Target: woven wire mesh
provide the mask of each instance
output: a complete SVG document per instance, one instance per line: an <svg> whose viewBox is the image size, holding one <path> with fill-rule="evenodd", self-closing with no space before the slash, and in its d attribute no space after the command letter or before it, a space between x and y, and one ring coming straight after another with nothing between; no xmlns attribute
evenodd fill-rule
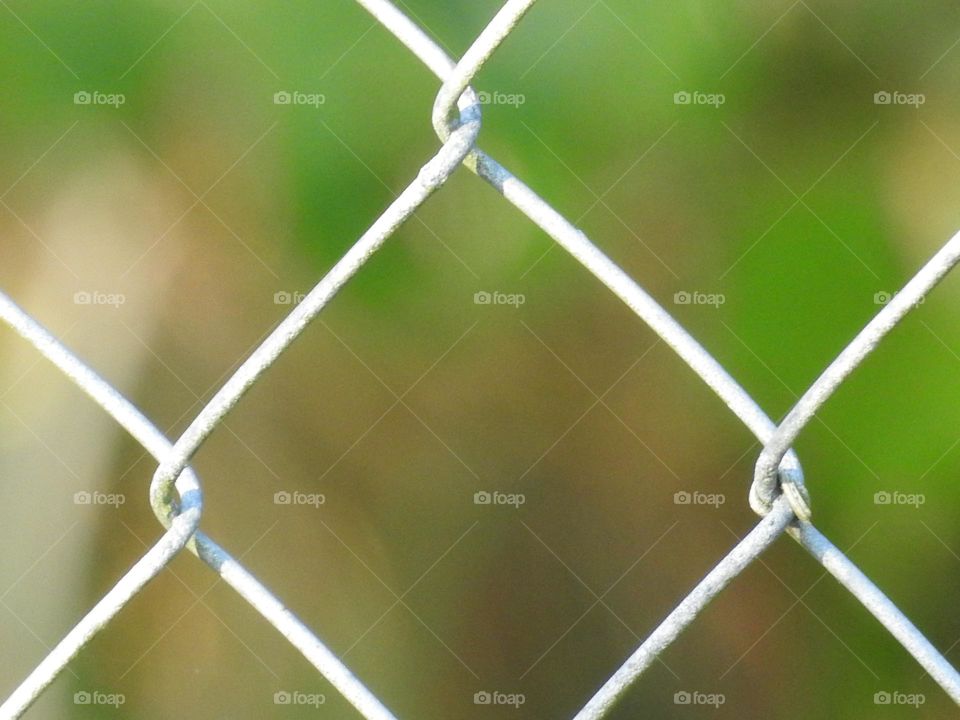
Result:
<svg viewBox="0 0 960 720"><path fill-rule="evenodd" d="M804 393L780 423L774 422L741 386L644 288L599 250L584 233L503 166L477 147L483 104L469 83L533 4L535 0L509 0L456 63L415 22L387 0L357 0L442 82L432 110L433 127L442 145L411 182L348 251L224 383L172 444L144 414L10 299L0 293L0 317L126 430L158 463L150 491L151 506L167 532L57 644L0 707L0 718L14 718L22 715L67 665L171 560L185 550L194 554L274 626L365 719L393 718L388 698L379 697L263 584L200 528L204 506L201 480L190 467L191 458L243 396L406 220L462 166L481 177L600 281L679 355L762 444L749 497L750 506L763 518L674 608L575 715L580 720L603 719L711 600L784 534L796 541L881 623L955 702L960 703L960 675L926 637L866 575L816 528L800 463L791 446L827 400L894 327L936 286L960 259L960 234L951 238L869 322Z"/></svg>

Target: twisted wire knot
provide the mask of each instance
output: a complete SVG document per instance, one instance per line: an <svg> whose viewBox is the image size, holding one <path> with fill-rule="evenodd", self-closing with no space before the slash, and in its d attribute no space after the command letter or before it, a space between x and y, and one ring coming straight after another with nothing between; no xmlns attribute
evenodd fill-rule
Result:
<svg viewBox="0 0 960 720"><path fill-rule="evenodd" d="M766 471L762 463L763 453L758 461L749 495L749 504L754 511L761 516L765 516L772 510L773 504L781 495L785 495L796 518L802 522L810 522L812 513L809 494L805 486L803 471L796 454L791 449L771 472Z"/></svg>

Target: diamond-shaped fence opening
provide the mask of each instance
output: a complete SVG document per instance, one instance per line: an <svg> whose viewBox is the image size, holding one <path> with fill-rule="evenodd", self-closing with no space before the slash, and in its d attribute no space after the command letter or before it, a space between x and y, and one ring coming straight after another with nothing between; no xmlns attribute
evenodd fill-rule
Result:
<svg viewBox="0 0 960 720"><path fill-rule="evenodd" d="M80 651L155 576L185 550L192 552L277 630L364 718L393 718L388 697L379 697L322 640L237 560L200 529L204 502L202 481L190 467L191 459L214 430L224 425L227 414L369 260L462 165L483 179L616 296L692 369L762 444L749 495L750 505L763 519L693 587L589 699L584 697L578 720L603 719L714 597L785 534L795 540L901 644L954 701L960 703L960 674L884 593L816 528L799 460L790 447L833 393L913 307L919 304L960 259L960 234L948 240L899 292L885 299L881 309L800 397L782 422L776 424L741 386L639 283L601 252L585 234L477 145L483 105L490 103L489 93L478 93L469 86L473 78L533 4L534 0L508 0L456 64L411 18L387 0L357 0L443 83L433 105L432 120L441 148L309 293L296 299L281 292L274 302L291 307L289 313L206 402L175 442L170 442L153 422L7 296L0 294L0 317L122 427L159 463L150 490L150 505L167 531L51 650L0 707L0 718L20 717ZM605 605L606 590L582 579L576 570L557 558L560 581L577 585L588 606ZM419 380L408 389L382 384L393 407L402 407L430 431L406 398ZM613 424L622 420L601 391L570 381L590 404L608 409ZM522 502L520 495L480 489L473 498L478 505ZM575 379L579 376L527 325L529 344L548 354ZM478 304L520 304L522 297L480 291L473 301ZM284 489L274 494L274 503L323 503L322 495L299 498ZM723 100L680 91L674 99L677 104L719 103ZM482 690L473 700L481 705L512 701ZM552 554L552 549L526 524L535 551ZM322 101L279 92L276 104ZM112 101L88 94L74 98L78 104ZM679 504L701 501L681 490L673 500ZM387 587L397 606L403 604L406 593ZM678 693L677 704L700 702L690 694ZM702 301L678 292L677 305ZM279 692L276 704L291 704L295 699ZM77 503L92 501L80 490ZM81 697L74 701L88 705L94 698ZM458 457L466 474L474 471Z"/></svg>

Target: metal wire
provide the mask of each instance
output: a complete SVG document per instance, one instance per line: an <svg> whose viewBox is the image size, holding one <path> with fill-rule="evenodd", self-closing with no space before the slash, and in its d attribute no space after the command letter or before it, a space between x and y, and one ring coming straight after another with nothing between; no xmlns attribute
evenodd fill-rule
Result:
<svg viewBox="0 0 960 720"><path fill-rule="evenodd" d="M163 536L70 631L37 666L0 707L0 719L19 717L91 638L109 622L131 598L171 560L189 541L199 525L202 503L199 481L193 472L189 470L178 479L177 489L181 499L180 513ZM82 390L90 396L148 449L154 454L166 442L150 422L111 386L84 365L52 336L4 295L0 292L0 317L55 365Z"/></svg>
<svg viewBox="0 0 960 720"><path fill-rule="evenodd" d="M750 495L759 503L761 511L767 507L775 494L775 471L780 459L817 411L857 366L872 352L887 333L941 281L960 259L960 233L956 233L878 313L847 346L804 394L788 414L772 437L766 443L756 464L754 487Z"/></svg>
<svg viewBox="0 0 960 720"><path fill-rule="evenodd" d="M470 82L535 1L508 0L457 64L389 0L356 0L443 82L432 107L432 123L442 145L409 185L226 382L173 444L146 416L1 292L0 317L128 431L159 462L149 492L151 507L167 530L158 541L71 630L0 706L0 720L19 717L78 652L177 554L186 547L215 571L285 637L366 719L394 719L384 703L263 585L199 528L202 509L202 485L188 465L194 454L246 392L396 230L463 164L491 185L570 254L657 333L762 443L749 495L750 506L763 517L753 530L711 569L585 704L574 720L595 720L605 717L659 655L685 630L713 598L785 532L796 540L892 634L956 703L960 704L960 675L887 596L814 526L799 459L790 447L817 411L890 330L960 261L960 233L954 236L859 333L816 380L777 426L732 376L662 306L553 207L476 145L481 125L481 107Z"/></svg>

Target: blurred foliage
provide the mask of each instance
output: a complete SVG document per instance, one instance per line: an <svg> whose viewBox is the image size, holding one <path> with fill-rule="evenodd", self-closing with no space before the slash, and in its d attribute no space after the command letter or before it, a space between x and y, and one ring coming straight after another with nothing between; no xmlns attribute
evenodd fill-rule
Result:
<svg viewBox="0 0 960 720"><path fill-rule="evenodd" d="M570 717L689 589L756 521L745 501L758 446L668 348L579 265L484 183L463 169L405 224L233 412L196 458L206 495L203 525L323 637L400 717ZM959 9L954 3L656 3L603 0L537 5L476 79L477 89L523 96L524 104L486 106L479 143L575 223L687 327L775 419L780 417L878 309L874 296L895 291L960 226ZM356 240L439 147L428 120L438 83L391 35L351 2L9 2L0 7L0 111L3 245L0 285L108 377L120 357L140 357L137 380L120 388L174 437L230 371L288 310L273 295L307 291ZM960 283L951 276L844 385L798 441L818 523L956 664L960 581L957 477L960 416ZM945 717L950 701L864 609L786 538L724 593L635 688L614 718L874 718L877 690L925 693L923 708L882 708L884 716ZM183 557L131 604L37 705L35 717L98 717L69 701L79 688L125 692L127 703L102 717L353 717L348 707L269 626L193 558ZM110 478L65 472L76 460L63 435L18 424L39 383L58 388L68 407L86 402L51 370L9 355L3 376L31 373L6 399L0 467L11 498L33 483L48 501L4 530L3 587L17 580L2 641L6 693L160 533L144 501L153 464L117 432L95 440L110 450ZM81 516L78 530L96 549L75 587L63 587L57 551L32 564L75 516L71 492L90 485L127 492L125 507ZM498 5L409 0L401 6L455 56L462 54ZM71 306L74 291L99 288L127 293L120 310ZM270 499L280 488L325 493L322 509L276 507ZM274 691L326 692L322 710L274 706ZM483 489L526 494L520 510L473 505L473 493ZM520 709L474 706L473 693L493 689L527 695ZM725 494L720 509L676 506L672 494L682 489ZM674 705L674 692L693 689L727 696L719 709ZM74 105L78 90L124 94L120 108ZM474 305L479 290L524 294L521 308ZM879 490L924 494L921 508L874 505ZM279 90L323 94L319 108L273 104ZM875 105L874 92L923 93L921 107ZM680 91L724 94L721 106L674 104ZM683 291L724 295L720 307L674 303ZM103 230L139 225L146 237L117 238ZM59 595L68 611L34 602L44 592ZM75 418L71 443L94 442ZM35 466L10 460L16 448L36 455ZM20 342L5 332L4 352Z"/></svg>

